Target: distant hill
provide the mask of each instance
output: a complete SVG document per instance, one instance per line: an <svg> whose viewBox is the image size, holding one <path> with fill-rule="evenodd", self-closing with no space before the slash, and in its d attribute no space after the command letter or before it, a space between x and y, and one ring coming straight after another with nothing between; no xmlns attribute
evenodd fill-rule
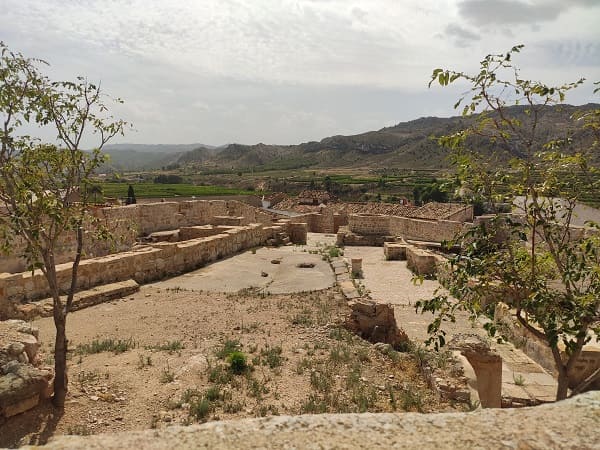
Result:
<svg viewBox="0 0 600 450"><path fill-rule="evenodd" d="M203 147L209 149L215 149L216 147L199 143L193 144L136 144L124 143L122 144L109 144L104 147L104 150L108 152L123 151L127 150L132 151L150 153L157 153L168 154L181 153L192 150L199 147Z"/></svg>
<svg viewBox="0 0 600 450"><path fill-rule="evenodd" d="M109 155L109 160L101 170L109 170L129 171L138 170L149 170L161 168L170 164L177 163L178 159L182 157L184 162L203 160L198 156L203 152L210 156L214 155L217 147L201 144L174 144L176 145L162 144L151 145L143 144L110 144L103 147L103 153Z"/></svg>
<svg viewBox="0 0 600 450"><path fill-rule="evenodd" d="M351 136L331 136L321 140L293 145L276 145L258 144L252 145L232 144L216 148L199 144L181 145L146 145L120 144L105 147L114 156L116 165L120 157L129 158L132 165L140 157L139 153L145 152L139 164L162 166L172 163L183 165L192 165L199 169L229 169L234 170L252 168L259 170L277 169L346 167L383 168L439 169L447 167L447 150L440 147L434 138L461 130L469 126L476 116L468 117L457 116L448 118L426 117L388 127ZM539 139L545 141L566 136L573 125L571 117L576 110L600 108L600 105L589 104L577 107L568 105L548 106L541 109L538 133ZM520 149L516 146L506 146L481 138L474 138L472 142L483 154L494 158L500 164L519 154ZM531 120L523 106L515 106L508 109L510 115L523 121ZM579 132L571 136L576 141L589 141L591 137ZM130 151L117 156L117 151ZM162 160L157 154L163 154Z"/></svg>

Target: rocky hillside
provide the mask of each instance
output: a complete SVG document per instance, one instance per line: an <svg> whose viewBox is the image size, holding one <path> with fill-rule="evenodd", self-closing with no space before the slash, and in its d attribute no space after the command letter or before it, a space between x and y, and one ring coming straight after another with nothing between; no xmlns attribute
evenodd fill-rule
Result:
<svg viewBox="0 0 600 450"><path fill-rule="evenodd" d="M201 170L235 170L252 168L258 170L307 168L380 167L421 169L437 169L447 167L447 151L438 145L435 137L456 132L469 126L476 116L466 118L460 116L448 118L427 117L352 136L331 136L321 140L286 146L260 144L252 145L232 144L217 148L199 145L190 151L172 152L154 161L146 154L146 163L164 166L169 164L192 165ZM540 141L566 137L575 125L572 115L577 110L596 108L600 105L589 104L579 107L565 105L545 107L540 111L538 133ZM501 164L513 156L519 156L519 148L515 146L510 147L494 144L482 137L472 142L485 155L494 155ZM525 107L518 106L509 108L510 115L524 122L532 119L525 112ZM581 133L573 135L576 142L591 143L591 137ZM159 146L151 146L146 151L157 151ZM109 149L113 153L118 149Z"/></svg>

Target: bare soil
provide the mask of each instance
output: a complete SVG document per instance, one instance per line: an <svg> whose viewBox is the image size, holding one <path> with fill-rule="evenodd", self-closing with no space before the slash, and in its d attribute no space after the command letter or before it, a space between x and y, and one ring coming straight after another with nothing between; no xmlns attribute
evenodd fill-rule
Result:
<svg viewBox="0 0 600 450"><path fill-rule="evenodd" d="M69 360L69 390L65 412L59 413L47 403L11 419L0 427L0 447L43 443L53 436L63 434L90 434L164 427L169 425L270 415L332 412L449 411L456 406L439 402L422 378L413 355L379 350L369 343L347 332L340 324L349 311L342 296L336 289L283 295L269 295L250 290L230 294L199 292L163 288L158 284L145 286L134 296L72 313L68 316ZM40 330L42 360L51 366L54 329L51 318L33 322ZM246 356L246 365L235 366L235 357L224 351L225 344ZM94 341L98 350L110 348L114 350L92 353Z"/></svg>

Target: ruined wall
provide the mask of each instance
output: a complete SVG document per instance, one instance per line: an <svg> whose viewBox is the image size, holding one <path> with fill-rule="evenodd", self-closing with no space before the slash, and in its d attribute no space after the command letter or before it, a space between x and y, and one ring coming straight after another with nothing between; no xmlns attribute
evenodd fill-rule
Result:
<svg viewBox="0 0 600 450"><path fill-rule="evenodd" d="M474 216L474 210L473 205L467 205L462 209L445 217L445 220L460 222L473 222Z"/></svg>
<svg viewBox="0 0 600 450"><path fill-rule="evenodd" d="M252 224L247 226L235 227L216 235L176 243L164 242L149 245L136 250L84 260L80 263L77 287L81 290L104 284L131 279L139 283L145 283L196 269L210 262L236 253L242 250L261 245L274 234L275 230L281 230L281 226L265 227L260 224ZM42 298L48 296L47 282L39 269L33 273L27 272L12 274L4 273L0 274L0 319L10 318L11 306L12 302L25 302ZM61 291L66 292L70 284L71 263L57 265L57 277Z"/></svg>
<svg viewBox="0 0 600 450"><path fill-rule="evenodd" d="M406 239L411 239L427 241L439 242L452 239L459 233L463 231L466 225L460 222L445 220L429 220L400 217L390 217L390 227L388 233L395 236L401 236Z"/></svg>
<svg viewBox="0 0 600 450"><path fill-rule="evenodd" d="M215 217L233 216L242 218L233 223L224 223L224 225L247 225L251 223L271 224L272 216L254 207L235 200L191 200L193 201L147 203L117 207L91 208L84 243L84 259L130 250L138 237L148 235L154 232L173 230L188 226L215 224ZM0 272L16 273L26 270L26 262L19 256L23 253L24 243L16 240L10 254L0 255ZM58 264L66 263L71 260L76 249L75 235L71 233L64 236L57 246L55 257ZM92 221L96 221L111 233L112 240L98 240L94 236Z"/></svg>
<svg viewBox="0 0 600 450"><path fill-rule="evenodd" d="M350 214L348 218L348 227L351 232L363 235L390 235L390 226L391 216L376 215Z"/></svg>
<svg viewBox="0 0 600 450"><path fill-rule="evenodd" d="M365 236L400 236L406 239L411 239L438 242L452 239L468 225L460 222L445 220L431 220L392 216L351 214L348 217L348 230L352 233Z"/></svg>

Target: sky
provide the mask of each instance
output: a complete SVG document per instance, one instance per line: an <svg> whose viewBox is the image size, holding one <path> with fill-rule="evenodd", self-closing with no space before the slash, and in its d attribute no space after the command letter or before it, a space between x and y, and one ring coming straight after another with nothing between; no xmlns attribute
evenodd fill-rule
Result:
<svg viewBox="0 0 600 450"><path fill-rule="evenodd" d="M215 145L238 143L293 144L341 134L355 134L426 116L455 116L453 106L466 85L448 88L426 87L433 69L439 67L465 71L477 70L479 62L486 54L503 52L520 43L526 47L515 60L523 77L551 83L571 82L585 76L589 81L600 81L600 0L137 0L0 0L0 38L11 50L48 61L46 72L52 79L71 80L80 75L101 84L104 92L125 102L114 106L115 114L133 124L133 129L113 143L175 144L196 143ZM589 83L567 98L568 103L581 104L600 100Z"/></svg>

